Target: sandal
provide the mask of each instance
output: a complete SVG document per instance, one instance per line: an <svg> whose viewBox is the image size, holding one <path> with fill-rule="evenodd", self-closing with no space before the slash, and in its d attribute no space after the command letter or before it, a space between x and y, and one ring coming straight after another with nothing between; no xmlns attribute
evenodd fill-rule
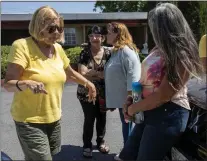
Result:
<svg viewBox="0 0 207 161"><path fill-rule="evenodd" d="M110 149L109 148L105 143L101 143L100 145L97 145L97 149L102 153L105 154L109 153Z"/></svg>
<svg viewBox="0 0 207 161"><path fill-rule="evenodd" d="M83 156L86 158L92 158L92 149L90 148L84 148L83 151Z"/></svg>

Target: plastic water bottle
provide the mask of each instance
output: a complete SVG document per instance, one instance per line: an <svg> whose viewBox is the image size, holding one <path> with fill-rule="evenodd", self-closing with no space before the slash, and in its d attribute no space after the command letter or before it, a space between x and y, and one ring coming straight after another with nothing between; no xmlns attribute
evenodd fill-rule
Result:
<svg viewBox="0 0 207 161"><path fill-rule="evenodd" d="M133 103L135 103L141 100L142 87L141 83L137 82L133 82L132 85L132 93ZM133 120L136 124L139 124L143 122L144 120L144 113L141 111L139 112L138 113L134 115Z"/></svg>

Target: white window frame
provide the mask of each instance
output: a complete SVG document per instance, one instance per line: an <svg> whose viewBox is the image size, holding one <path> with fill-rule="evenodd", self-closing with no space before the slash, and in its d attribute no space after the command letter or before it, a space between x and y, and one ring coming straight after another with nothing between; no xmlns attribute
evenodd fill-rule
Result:
<svg viewBox="0 0 207 161"><path fill-rule="evenodd" d="M76 29L74 28L64 28L64 31L65 41L64 45L74 46L77 45L76 36Z"/></svg>

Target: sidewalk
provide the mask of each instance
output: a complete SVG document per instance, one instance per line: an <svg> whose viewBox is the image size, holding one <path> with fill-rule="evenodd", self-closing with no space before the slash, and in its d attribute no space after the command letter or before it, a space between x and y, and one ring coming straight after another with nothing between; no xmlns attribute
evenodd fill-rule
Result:
<svg viewBox="0 0 207 161"><path fill-rule="evenodd" d="M76 93L77 85L73 83L67 83L63 94L62 107L62 150L58 157L63 161L65 160L69 161L74 160L85 160L82 156L82 138L83 114L82 109L79 102L76 97ZM23 155L16 133L14 125L12 118L10 114L10 107L12 99L13 94L7 92L3 89L1 92L1 103L0 118L1 140L1 150L14 160L23 160ZM113 160L113 156L121 150L122 146L122 142L121 123L119 117L118 109L117 111L107 113L107 120L106 135L105 139L110 147L110 151L109 155L104 155L100 153L96 150L94 150L93 159L95 161L103 161L107 160L108 161ZM94 129L94 133L93 142L95 146L96 132Z"/></svg>

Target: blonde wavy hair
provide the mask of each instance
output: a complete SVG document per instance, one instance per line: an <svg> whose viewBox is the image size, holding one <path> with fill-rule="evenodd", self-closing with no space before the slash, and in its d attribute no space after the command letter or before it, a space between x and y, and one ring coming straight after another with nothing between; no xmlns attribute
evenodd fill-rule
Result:
<svg viewBox="0 0 207 161"><path fill-rule="evenodd" d="M35 38L35 39L40 41L44 41L44 37L42 33L48 26L48 22L53 21L57 19L59 19L60 23L60 27L64 28L64 21L62 17L52 8L49 6L43 6L41 7L35 11L29 24L29 32L31 36ZM59 38L57 41L57 42L64 43L64 32L61 32Z"/></svg>
<svg viewBox="0 0 207 161"><path fill-rule="evenodd" d="M114 46L114 49L112 50L116 51L122 48L126 45L130 48L136 51L136 53L139 53L139 48L138 50L136 46L133 42L133 40L131 34L130 34L128 29L125 24L117 22L113 22L109 24L113 26L113 32L118 34L116 38L115 42L113 46Z"/></svg>

